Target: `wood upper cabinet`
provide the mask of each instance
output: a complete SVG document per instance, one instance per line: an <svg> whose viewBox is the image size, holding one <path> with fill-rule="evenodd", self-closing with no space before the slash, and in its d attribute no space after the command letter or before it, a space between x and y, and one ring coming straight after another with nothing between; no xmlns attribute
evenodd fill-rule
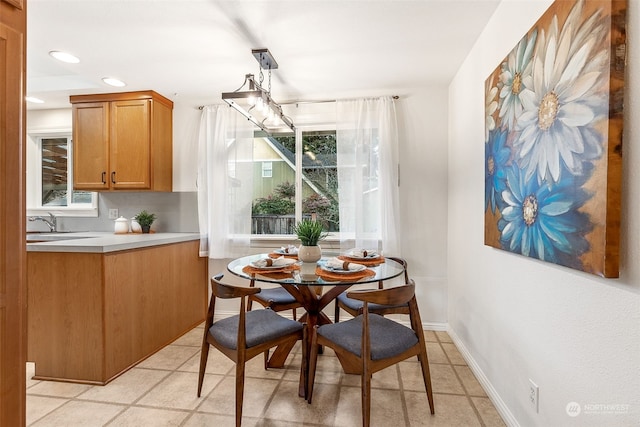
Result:
<svg viewBox="0 0 640 427"><path fill-rule="evenodd" d="M107 191L112 190L127 190L172 191L172 116L173 102L153 91L142 91L111 94L70 96L73 113L73 159L74 189L81 190Z"/></svg>

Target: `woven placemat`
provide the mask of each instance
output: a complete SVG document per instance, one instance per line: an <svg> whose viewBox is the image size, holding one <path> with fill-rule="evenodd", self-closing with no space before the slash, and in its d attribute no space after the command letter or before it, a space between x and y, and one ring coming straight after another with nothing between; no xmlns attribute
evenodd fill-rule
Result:
<svg viewBox="0 0 640 427"><path fill-rule="evenodd" d="M316 269L316 275L326 280L338 281L345 282L357 281L363 278L368 277L372 277L376 274L374 271L367 269L350 273L334 273L324 270L323 270L319 265Z"/></svg>
<svg viewBox="0 0 640 427"><path fill-rule="evenodd" d="M242 271L247 274L253 276L257 274L275 279L279 279L290 278L294 270L298 270L301 268L297 265L292 265L284 266L278 269L262 269L248 265L243 267Z"/></svg>
<svg viewBox="0 0 640 427"><path fill-rule="evenodd" d="M367 266L376 266L385 263L385 258L381 256L377 257L378 258L367 259L363 259L353 258L345 255L341 255L337 257L337 258L343 261L346 261L364 265Z"/></svg>
<svg viewBox="0 0 640 427"><path fill-rule="evenodd" d="M290 258L295 259L299 258L297 254L289 254L287 253L283 254L275 252L273 252L268 254L268 256L271 258L278 258L282 256L286 257L284 258Z"/></svg>

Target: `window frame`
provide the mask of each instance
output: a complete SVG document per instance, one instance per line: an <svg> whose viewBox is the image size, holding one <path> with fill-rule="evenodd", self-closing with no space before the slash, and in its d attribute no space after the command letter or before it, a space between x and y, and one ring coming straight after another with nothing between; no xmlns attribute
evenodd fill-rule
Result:
<svg viewBox="0 0 640 427"><path fill-rule="evenodd" d="M51 212L60 217L98 217L98 192L91 192L91 203L73 203L67 206L42 206L42 139L66 138L68 147L67 178L68 180L67 189L73 191L73 140L71 130L52 130L54 131L42 130L44 131L29 132L29 136L33 143L33 148L27 156L28 161L27 172L31 177L28 181L29 192L33 191L32 196L27 198L26 212L28 216L41 215Z"/></svg>
<svg viewBox="0 0 640 427"><path fill-rule="evenodd" d="M295 199L295 214L296 222L300 221L302 217L302 203L303 199L302 194L303 177L302 173L303 139L303 133L324 132L332 132L337 133L337 127L334 123L329 125L326 124L322 125L297 126L295 129L295 142L296 146L295 157L295 186L296 190ZM264 247L269 247L275 244L284 244L291 243L291 239L296 239L295 234L250 234L251 247L259 248ZM338 249L341 238L340 230L335 232L329 232L327 237L323 241L323 247L327 247L327 249ZM266 135L261 131L254 132L255 139Z"/></svg>

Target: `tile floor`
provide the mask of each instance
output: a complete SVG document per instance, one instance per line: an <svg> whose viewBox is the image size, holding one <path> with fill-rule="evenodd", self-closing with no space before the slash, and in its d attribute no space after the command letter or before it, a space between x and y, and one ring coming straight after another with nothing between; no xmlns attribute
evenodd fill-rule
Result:
<svg viewBox="0 0 640 427"><path fill-rule="evenodd" d="M210 354L201 398L196 397L200 348L203 330L202 326L196 328L105 386L95 386L57 382L32 380L34 364L27 364L27 426L59 426L212 426L221 427L234 425L234 364L213 348ZM433 385L436 414L431 416L418 362L413 358L374 374L372 396L372 426L504 426L500 416L447 334L443 332L425 331ZM285 369L263 370L261 356L254 359L247 365L243 417L243 426L361 426L360 383L359 376L344 374L333 352L329 350L319 357L312 405L297 397L300 357L299 344L289 357Z"/></svg>

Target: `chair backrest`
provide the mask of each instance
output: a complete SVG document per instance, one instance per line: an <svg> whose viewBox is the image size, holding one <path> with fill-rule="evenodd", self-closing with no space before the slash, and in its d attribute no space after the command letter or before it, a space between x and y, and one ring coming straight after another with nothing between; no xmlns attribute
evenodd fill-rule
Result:
<svg viewBox="0 0 640 427"><path fill-rule="evenodd" d="M226 299L243 297L259 293L262 289L254 287L250 288L244 287L238 287L220 282L224 275L223 274L219 274L214 277L211 280L212 295L219 298Z"/></svg>
<svg viewBox="0 0 640 427"><path fill-rule="evenodd" d="M415 283L413 279L409 279L406 285L391 288L372 290L359 290L349 291L346 295L350 298L364 302L363 312L366 312L368 303L372 303L384 305L397 305L406 304L415 297Z"/></svg>

